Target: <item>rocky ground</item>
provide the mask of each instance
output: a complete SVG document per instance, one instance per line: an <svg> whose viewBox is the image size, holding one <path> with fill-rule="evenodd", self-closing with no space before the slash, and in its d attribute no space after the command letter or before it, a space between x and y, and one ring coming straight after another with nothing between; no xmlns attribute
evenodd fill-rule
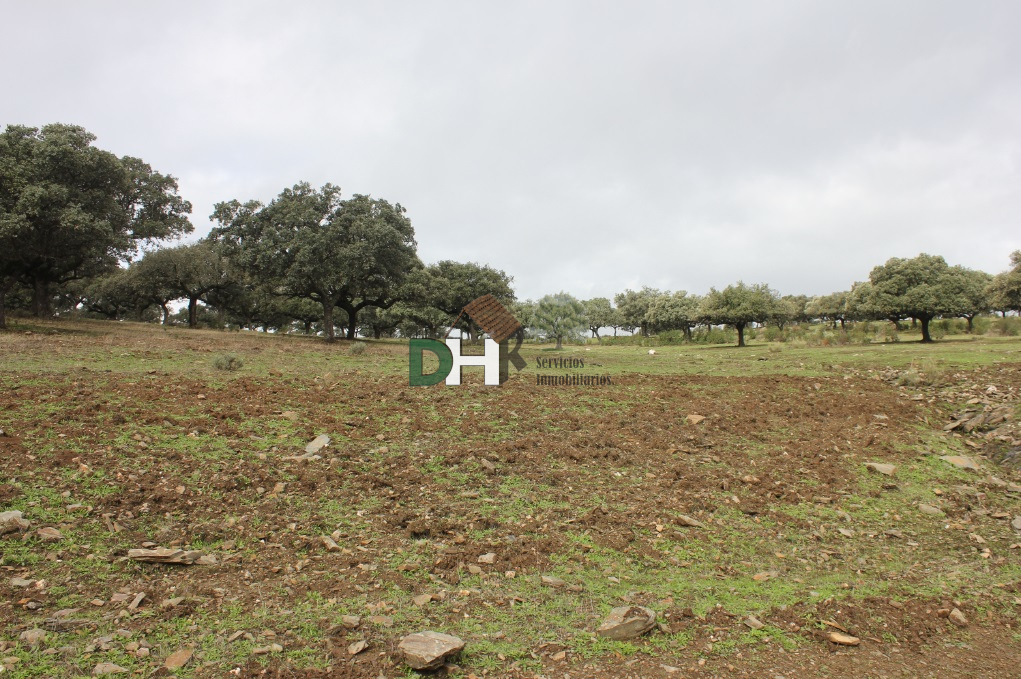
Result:
<svg viewBox="0 0 1021 679"><path fill-rule="evenodd" d="M594 349L583 356L614 376L612 387L545 388L524 372L502 387L409 388L400 345L374 344L363 354L299 339L92 325L0 334L0 561L0 667L11 677L103 675L396 677L412 674L408 660L463 677L852 676L941 676L950 667L967 676L1013 676L1018 666L1016 607L1021 603L1021 480L1014 468L1019 443L1016 422L1021 366L1004 354L978 365L945 361L935 370L872 363L834 366L841 347L773 355L755 374L708 375L662 369L669 358L719 360L709 349L662 348L656 372L636 371L623 349ZM465 648L448 658L436 638L407 637L422 631L457 637ZM245 363L236 373L215 370L214 357L234 351Z"/></svg>

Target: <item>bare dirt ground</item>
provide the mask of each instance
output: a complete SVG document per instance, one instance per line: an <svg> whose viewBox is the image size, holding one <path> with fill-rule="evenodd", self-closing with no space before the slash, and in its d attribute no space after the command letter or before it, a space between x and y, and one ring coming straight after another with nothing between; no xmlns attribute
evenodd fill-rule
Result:
<svg viewBox="0 0 1021 679"><path fill-rule="evenodd" d="M538 386L528 370L501 387L408 388L401 345L374 344L362 355L307 340L58 324L0 338L0 511L19 509L31 527L0 536L0 662L10 676L81 676L104 663L147 676L392 677L409 675L396 648L403 634L428 629L459 635L468 648L442 672L468 677L869 676L1021 676L1017 619L1020 537L1010 523L1021 513L1014 470L985 457L1011 449L1021 365L1010 362L949 368L916 384L883 365L837 370L830 354L812 364L773 355L774 374L712 376L634 372L617 348L583 355L613 377L612 386L585 389ZM593 634L610 607L644 605L657 612L658 628L636 640L612 643ZM127 551L148 546L200 550L216 563L186 566L139 563ZM966 409L1008 408L1006 419L965 433L943 427ZM211 358L229 349L244 359L246 367L231 373L214 370ZM305 444L324 432L333 440L315 459L302 459ZM939 457L970 455L982 469L961 471ZM826 638L834 630L855 636L858 646L835 645ZM868 470L865 462L893 464L891 477ZM189 656L180 668L164 666L180 650ZM967 619L961 626L949 618L955 608Z"/></svg>

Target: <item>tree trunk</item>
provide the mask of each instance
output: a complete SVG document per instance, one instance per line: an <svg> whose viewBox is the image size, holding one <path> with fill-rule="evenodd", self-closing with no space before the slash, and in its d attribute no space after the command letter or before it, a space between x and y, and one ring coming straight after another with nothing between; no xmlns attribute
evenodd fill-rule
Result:
<svg viewBox="0 0 1021 679"><path fill-rule="evenodd" d="M377 327L373 329L373 333L374 339L378 340L381 339L382 331L382 329Z"/></svg>
<svg viewBox="0 0 1021 679"><path fill-rule="evenodd" d="M7 329L6 320L6 314L5 301L6 295L11 286L8 284L0 284L0 329Z"/></svg>
<svg viewBox="0 0 1021 679"><path fill-rule="evenodd" d="M742 347L746 346L744 340L744 333L745 323L738 323L734 325L734 326L737 331L739 340L738 347Z"/></svg>
<svg viewBox="0 0 1021 679"><path fill-rule="evenodd" d="M683 329L685 338L689 343L692 339L692 329L690 325L685 324Z"/></svg>
<svg viewBox="0 0 1021 679"><path fill-rule="evenodd" d="M52 315L49 296L49 286L48 282L38 278L33 281L33 312L36 317L40 318Z"/></svg>
<svg viewBox="0 0 1021 679"><path fill-rule="evenodd" d="M357 310L348 310L349 319L349 323L347 331L347 340L355 340L357 337Z"/></svg>
<svg viewBox="0 0 1021 679"><path fill-rule="evenodd" d="M839 319L841 329L842 331L846 330L845 325L845 321L844 317Z"/></svg>
<svg viewBox="0 0 1021 679"><path fill-rule="evenodd" d="M920 319L921 323L922 338L921 342L926 343L930 343L933 341L930 335L929 331L929 327L930 319L927 317L923 317Z"/></svg>
<svg viewBox="0 0 1021 679"><path fill-rule="evenodd" d="M160 305L162 312L162 325L168 325L170 313L167 303L161 303Z"/></svg>
<svg viewBox="0 0 1021 679"><path fill-rule="evenodd" d="M335 340L335 335L333 317L334 305L332 301L323 301L323 325L327 340L331 342Z"/></svg>
<svg viewBox="0 0 1021 679"><path fill-rule="evenodd" d="M973 322L974 316L966 316L967 324L967 334L972 334L973 330Z"/></svg>
<svg viewBox="0 0 1021 679"><path fill-rule="evenodd" d="M188 315L188 322L189 328L195 328L197 325L197 305L198 297L194 296L189 297Z"/></svg>
<svg viewBox="0 0 1021 679"><path fill-rule="evenodd" d="M911 321L911 328L913 329L917 327L917 321L918 319L912 316Z"/></svg>
<svg viewBox="0 0 1021 679"><path fill-rule="evenodd" d="M556 344L555 349L559 351L562 347L562 338L559 334L556 338Z"/></svg>

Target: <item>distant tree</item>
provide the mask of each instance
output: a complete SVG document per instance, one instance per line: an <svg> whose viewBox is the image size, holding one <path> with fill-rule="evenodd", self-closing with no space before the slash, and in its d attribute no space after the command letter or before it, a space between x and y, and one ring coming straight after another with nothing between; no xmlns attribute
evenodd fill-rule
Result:
<svg viewBox="0 0 1021 679"><path fill-rule="evenodd" d="M447 314L451 322L460 315L463 308L474 300L487 294L492 295L505 306L515 301L515 295L511 286L513 279L504 272L491 267L473 262L463 263L450 260L445 260L429 266L425 270L428 275L428 291L423 302ZM467 332L470 339L477 338L480 328L465 314L459 321L459 327Z"/></svg>
<svg viewBox="0 0 1021 679"><path fill-rule="evenodd" d="M1009 310L1021 313L1021 250L1013 252L1010 256L1012 268L993 277L987 288L987 293L989 297L990 308L998 312L1004 317Z"/></svg>
<svg viewBox="0 0 1021 679"><path fill-rule="evenodd" d="M558 350L562 348L562 341L566 338L580 338L586 327L583 304L568 293L561 292L554 295L547 295L540 300L535 307L534 320L535 327L542 333L547 340L554 339Z"/></svg>
<svg viewBox="0 0 1021 679"><path fill-rule="evenodd" d="M951 267L951 273L959 279L957 295L953 303L954 309L950 312L955 316L965 318L967 322L967 333L971 334L973 330L973 320L978 315L988 313L991 308L990 296L987 291L993 277L987 273L958 266Z"/></svg>
<svg viewBox="0 0 1021 679"><path fill-rule="evenodd" d="M401 205L357 194L345 201L340 200L340 189L328 183L317 191L306 182L283 191L269 206L253 201L243 204L236 200L216 204L213 217L219 224L210 237L222 246L229 257L250 276L273 280L279 294L313 300L322 306L324 329L329 340L334 339L334 310L340 307L347 315L347 338L354 339L357 333L359 312L366 307L389 308L401 298L402 287L410 272L423 267L417 255L413 228Z"/></svg>
<svg viewBox="0 0 1021 679"><path fill-rule="evenodd" d="M125 319L141 320L144 309L151 304L138 295L133 275L128 269L118 268L106 274L91 279L84 288L82 296L82 304L86 310L112 320Z"/></svg>
<svg viewBox="0 0 1021 679"><path fill-rule="evenodd" d="M849 320L848 301L849 292L843 291L812 298L805 306L805 313L808 318L815 318L832 323L835 329L839 321L841 329L845 329L845 322Z"/></svg>
<svg viewBox="0 0 1021 679"><path fill-rule="evenodd" d="M147 253L133 266L135 275L146 289L163 293L174 293L173 299L179 298L188 299L188 325L192 328L197 327L197 306L199 301L205 301L210 292L226 288L233 283L229 274L228 264L224 256L208 242L203 241L193 244L161 248Z"/></svg>
<svg viewBox="0 0 1021 679"><path fill-rule="evenodd" d="M34 313L39 316L50 314L51 285L96 276L115 269L118 263L134 256L142 244L179 236L193 230L187 218L192 206L178 196L176 179L156 172L140 159L115 155L91 146L96 137L78 126L52 124L39 128L9 125L0 136L0 327L5 326L4 297L18 279L32 288Z"/></svg>
<svg viewBox="0 0 1021 679"><path fill-rule="evenodd" d="M597 297L584 302L585 315L589 330L592 334L594 338L599 339L599 329L606 327L613 327L616 321L616 312L607 298Z"/></svg>
<svg viewBox="0 0 1021 679"><path fill-rule="evenodd" d="M799 323L807 321L806 308L809 301L806 295L786 295L779 298L776 302L769 319L769 322L775 325L781 330L789 323Z"/></svg>
<svg viewBox="0 0 1021 679"><path fill-rule="evenodd" d="M538 336L538 330L536 326L535 318L537 303L532 300L515 301L508 307L508 311L521 323L525 330L525 336L531 338Z"/></svg>
<svg viewBox="0 0 1021 679"><path fill-rule="evenodd" d="M964 294L965 278L949 266L942 257L923 254L911 259L892 258L883 265L875 267L870 274L871 289L863 305L892 320L899 318L916 318L921 324L922 342L933 342L928 328L931 320L937 316L955 313L955 306Z"/></svg>
<svg viewBox="0 0 1021 679"><path fill-rule="evenodd" d="M642 335L647 337L649 333L649 324L648 313L654 299L661 294L658 290L645 286L639 291L627 290L615 296L614 302L621 320L622 327L635 328L640 329Z"/></svg>
<svg viewBox="0 0 1021 679"><path fill-rule="evenodd" d="M704 297L699 312L700 317L705 323L731 325L737 330L739 347L745 346L744 337L745 327L750 323L766 321L772 315L778 297L777 293L765 284L746 285L741 281L722 290L711 288L709 293Z"/></svg>
<svg viewBox="0 0 1021 679"><path fill-rule="evenodd" d="M673 293L665 292L658 295L652 300L647 315L648 322L656 331L673 330L681 330L687 339L691 340L691 330L697 324L701 302L701 298L695 295L690 295L685 291L678 291Z"/></svg>

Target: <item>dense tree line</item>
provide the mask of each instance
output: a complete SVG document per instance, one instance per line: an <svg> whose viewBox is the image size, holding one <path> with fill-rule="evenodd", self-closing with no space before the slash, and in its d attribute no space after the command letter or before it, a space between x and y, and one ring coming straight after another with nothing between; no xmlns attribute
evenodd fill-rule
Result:
<svg viewBox="0 0 1021 679"><path fill-rule="evenodd" d="M138 158L120 157L92 146L96 138L80 127L56 124L39 128L8 126L0 136L0 328L5 326L7 307L28 310L38 316L75 310L108 318L321 334L331 340L339 326L346 336L439 336L453 324L473 339L480 331L460 310L471 300L489 293L510 307L532 336L561 344L609 328L644 335L677 331L689 340L697 326L732 326L742 347L747 328L764 324L782 329L788 324L819 320L843 328L849 321L910 319L920 324L923 341L931 341L930 324L936 318L965 318L970 333L975 316L991 312L1021 312L1021 250L1011 255L1011 268L995 276L949 264L941 257L923 254L911 259L892 258L845 291L814 297L782 295L767 285L739 282L701 296L684 291L626 290L610 298L579 300L565 292L517 303L508 274L483 264L443 261L427 266L419 259L412 224L401 204L358 194L344 199L338 186L298 183L269 202L230 200L216 204L212 218L217 226L199 243L167 246L166 242L192 232L190 204L179 196L175 178L158 173ZM171 310L179 303L187 304L176 316Z"/></svg>

